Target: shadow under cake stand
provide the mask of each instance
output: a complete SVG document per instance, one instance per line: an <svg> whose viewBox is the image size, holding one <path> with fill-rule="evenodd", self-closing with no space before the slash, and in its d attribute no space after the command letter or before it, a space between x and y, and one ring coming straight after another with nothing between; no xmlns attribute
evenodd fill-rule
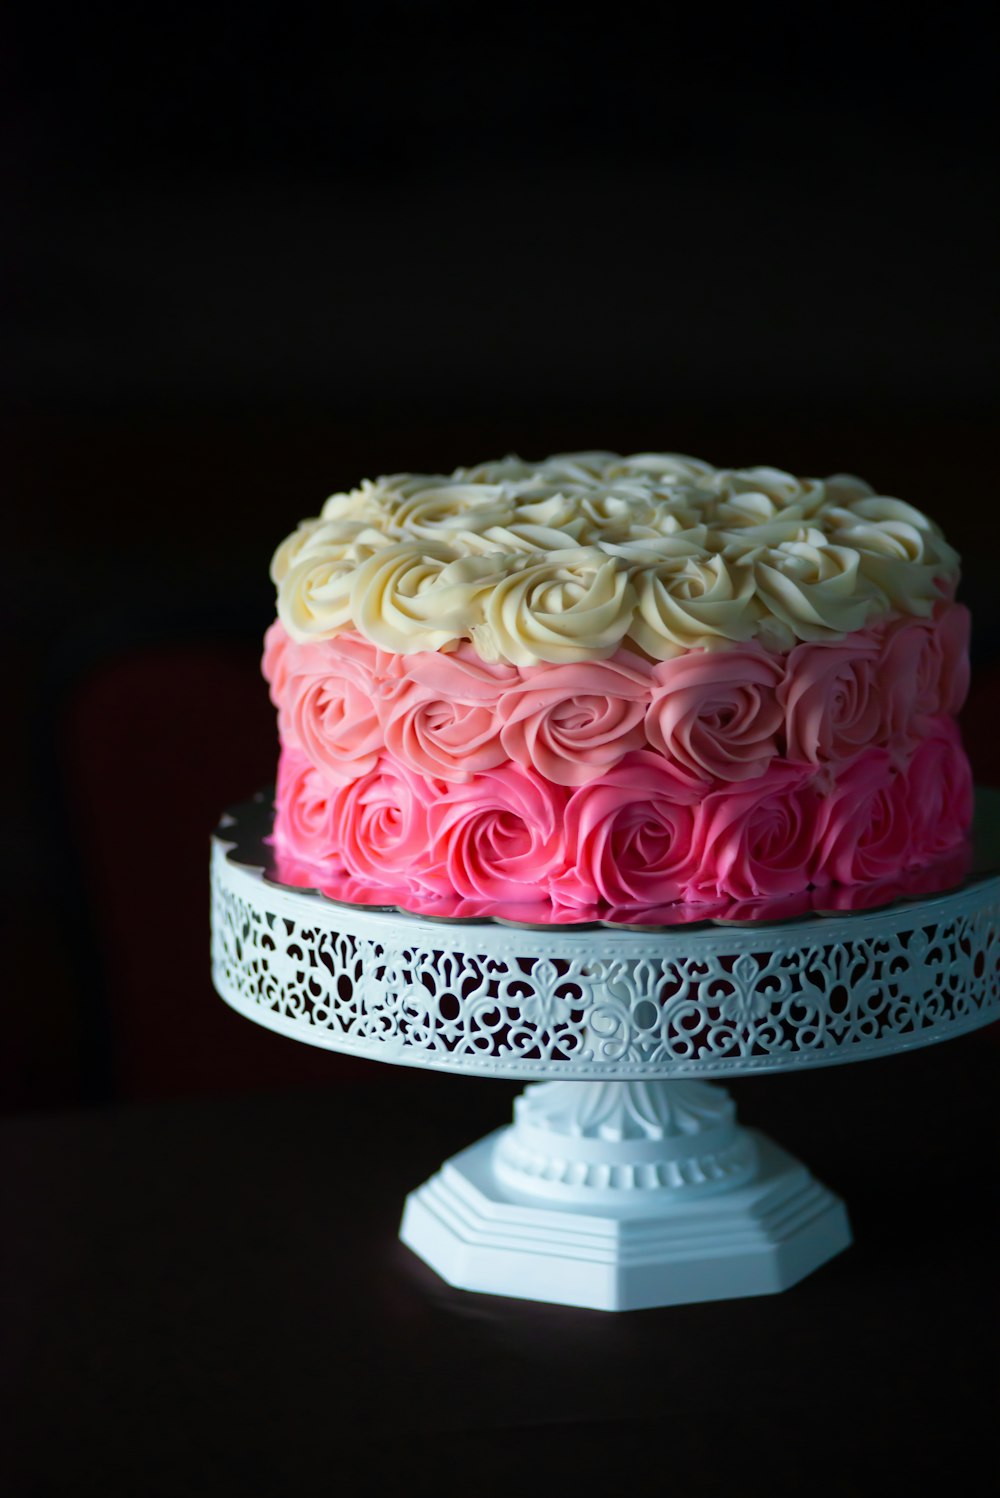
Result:
<svg viewBox="0 0 1000 1498"><path fill-rule="evenodd" d="M964 1033L1000 1017L1000 877L994 872L1000 795L979 793L974 872L952 891L867 911L735 924L712 922L655 929L594 924L573 926L430 918L391 908L349 904L277 880L272 861L270 798L263 795L225 815L211 848L213 983L229 1005L258 1024L315 1046L399 1064L531 1082L515 1103L514 1121L457 1154L406 1199L400 1237L450 1284L469 1290L614 1311L785 1290L850 1244L845 1205L778 1144L737 1122L733 1101L716 1079L850 1062L895 1053Z"/></svg>

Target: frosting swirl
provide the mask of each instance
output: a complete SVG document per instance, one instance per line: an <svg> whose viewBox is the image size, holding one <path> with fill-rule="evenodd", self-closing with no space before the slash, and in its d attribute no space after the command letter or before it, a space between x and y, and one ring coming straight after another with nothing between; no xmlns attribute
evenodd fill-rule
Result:
<svg viewBox="0 0 1000 1498"><path fill-rule="evenodd" d="M485 660L505 660L521 666L540 662L574 662L612 654L630 628L635 604L635 592L625 570L597 547L550 552L541 561L518 559L483 598L483 621L472 628L472 641Z"/></svg>
<svg viewBox="0 0 1000 1498"><path fill-rule="evenodd" d="M491 768L506 760L508 754L497 733L497 705L503 691L519 677L512 667L481 662L469 646L461 646L455 653L424 652L412 657L407 671L381 696L377 708L387 750L414 770L450 781L466 781L472 773Z"/></svg>
<svg viewBox="0 0 1000 1498"><path fill-rule="evenodd" d="M691 854L697 793L680 778L667 761L647 750L628 755L621 763L573 793L565 812L568 868L552 882L552 894L565 904L588 906L603 901L613 906L644 906L681 897L692 873Z"/></svg>
<svg viewBox="0 0 1000 1498"><path fill-rule="evenodd" d="M754 577L748 569L732 569L721 555L700 559L689 557L659 562L639 570L636 580L638 606L630 635L653 659L665 659L689 649L732 641L744 642L752 637L760 609L754 594Z"/></svg>
<svg viewBox="0 0 1000 1498"><path fill-rule="evenodd" d="M819 796L807 768L776 760L764 776L710 793L699 805L691 848L692 876L687 888L688 898L727 896L739 900L784 896L799 891L809 883L814 870Z"/></svg>
<svg viewBox="0 0 1000 1498"><path fill-rule="evenodd" d="M880 739L883 728L883 706L879 691L880 650L877 638L862 632L848 641L799 645L790 652L777 696L784 715L788 759L815 764L844 759Z"/></svg>
<svg viewBox="0 0 1000 1498"><path fill-rule="evenodd" d="M399 543L376 552L357 568L351 579L350 610L359 630L370 640L400 654L442 648L474 629L481 614L481 599L488 580L497 574L491 559L468 556L458 558L440 543L408 544Z"/></svg>
<svg viewBox="0 0 1000 1498"><path fill-rule="evenodd" d="M857 756L837 778L835 789L823 802L818 831L816 880L834 880L845 885L879 879L898 873L906 865L913 840L906 782L894 769L890 752L877 746Z"/></svg>
<svg viewBox="0 0 1000 1498"><path fill-rule="evenodd" d="M784 720L777 693L783 678L779 664L760 647L752 644L717 653L692 652L658 664L653 670L654 686L644 728L649 744L671 759L696 786L750 779L762 774L778 753L778 735Z"/></svg>
<svg viewBox="0 0 1000 1498"><path fill-rule="evenodd" d="M629 751L643 748L645 715L650 693L650 666L640 657L620 651L613 660L533 668L523 673L519 681L503 690L498 702L499 740L506 755L524 766L537 768L549 781L568 786L581 785L601 774L604 769L618 763Z"/></svg>
<svg viewBox="0 0 1000 1498"><path fill-rule="evenodd" d="M565 867L565 845L562 818L565 793L534 772L510 763L483 772L469 782L452 787L447 798L435 800L428 809L430 882L437 881L447 894L455 891L468 898L527 900L544 898L549 880Z"/></svg>

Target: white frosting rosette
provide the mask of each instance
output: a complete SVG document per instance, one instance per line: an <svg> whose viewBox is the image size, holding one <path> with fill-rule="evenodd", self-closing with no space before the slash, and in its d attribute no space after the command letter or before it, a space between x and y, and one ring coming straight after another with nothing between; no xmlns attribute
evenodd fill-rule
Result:
<svg viewBox="0 0 1000 1498"><path fill-rule="evenodd" d="M517 523L535 525L558 531L568 531L568 528L583 523L578 496L571 492L557 491L539 496L527 494L519 496L517 503Z"/></svg>
<svg viewBox="0 0 1000 1498"><path fill-rule="evenodd" d="M502 553L507 554L537 554L566 550L579 541L584 529L582 520L578 518L567 523L565 527L558 529L524 520L518 511L511 525L491 525L481 532L461 531L456 537L456 543L474 554Z"/></svg>
<svg viewBox="0 0 1000 1498"><path fill-rule="evenodd" d="M386 529L389 534L400 539L449 540L455 532L478 533L490 527L506 525L515 518L516 507L514 499L506 493L502 485L446 484L415 492L405 497L387 520Z"/></svg>
<svg viewBox="0 0 1000 1498"><path fill-rule="evenodd" d="M361 521L331 520L308 520L278 549L272 561L271 576L278 586L277 613L291 637L298 640L328 637L350 626L352 620L349 597L355 571L369 556L390 546L389 538L376 528Z"/></svg>
<svg viewBox="0 0 1000 1498"><path fill-rule="evenodd" d="M686 455L674 453L640 453L627 456L607 454L609 461L604 471L606 477L612 479L627 477L642 478L655 484L670 485L697 482L700 478L718 472L708 462Z"/></svg>
<svg viewBox="0 0 1000 1498"><path fill-rule="evenodd" d="M763 465L741 470L720 470L702 484L718 496L721 503L752 515L763 514L769 508L771 514L792 513L806 517L816 514L826 502L826 487L822 479L801 479L783 470Z"/></svg>
<svg viewBox="0 0 1000 1498"><path fill-rule="evenodd" d="M860 630L884 603L884 595L861 573L859 554L850 548L836 545L820 532L810 529L803 537L785 541L748 555L743 565L752 576L756 598L766 614L796 639L816 640Z"/></svg>
<svg viewBox="0 0 1000 1498"><path fill-rule="evenodd" d="M482 616L482 596L497 585L500 575L492 557L457 557L442 545L393 544L371 555L352 575L350 606L355 625L368 639L390 651L406 654L439 649L473 632Z"/></svg>
<svg viewBox="0 0 1000 1498"><path fill-rule="evenodd" d="M277 603L278 616L290 637L302 643L310 639L329 638L352 626L353 619L350 598L356 566L347 559L321 555L307 557L292 567L282 578L278 588Z"/></svg>
<svg viewBox="0 0 1000 1498"><path fill-rule="evenodd" d="M481 657L488 661L506 661L519 666L540 662L569 663L611 655L627 634L632 623L636 598L626 567L597 548L585 547L544 553L541 557L509 558L509 571L483 595L483 620L472 629L472 641Z"/></svg>
<svg viewBox="0 0 1000 1498"><path fill-rule="evenodd" d="M882 616L928 617L940 600L953 596L960 560L933 523L917 509L847 474L805 479L771 466L724 470L680 453L642 453L626 456L598 450L564 454L533 464L514 456L445 474L392 474L328 498L319 517L304 521L276 550L270 572L278 590L278 613L290 637L303 643L354 629L385 649L406 655L472 640L483 659L525 665L604 659L626 640L658 661L693 648L722 648L754 639L777 652L853 632Z"/></svg>
<svg viewBox="0 0 1000 1498"><path fill-rule="evenodd" d="M657 516L658 502L648 488L637 481L622 480L617 484L583 494L579 500L579 512L591 534L595 537L608 530L622 531L632 527L651 526Z"/></svg>
<svg viewBox="0 0 1000 1498"><path fill-rule="evenodd" d="M398 492L394 489L390 480L384 478L376 481L366 479L352 491L334 493L325 502L321 513L324 520L345 521L360 520L379 525L392 513L398 502Z"/></svg>
<svg viewBox="0 0 1000 1498"><path fill-rule="evenodd" d="M750 569L731 566L722 555L677 557L642 567L636 574L637 609L631 632L632 639L651 657L660 661L694 648L719 646L729 642L745 642L753 636L760 610Z"/></svg>
<svg viewBox="0 0 1000 1498"><path fill-rule="evenodd" d="M861 572L888 598L894 609L923 616L929 615L941 594L937 579L958 572L959 557L925 515L908 504L890 497L863 497L846 508L833 508L829 514L833 540L858 552Z"/></svg>
<svg viewBox="0 0 1000 1498"><path fill-rule="evenodd" d="M321 518L303 521L297 529L275 552L271 566L272 581L279 585L296 564L310 557L325 557L332 560L345 560L355 564L389 542L389 537L370 521L341 519L335 520Z"/></svg>

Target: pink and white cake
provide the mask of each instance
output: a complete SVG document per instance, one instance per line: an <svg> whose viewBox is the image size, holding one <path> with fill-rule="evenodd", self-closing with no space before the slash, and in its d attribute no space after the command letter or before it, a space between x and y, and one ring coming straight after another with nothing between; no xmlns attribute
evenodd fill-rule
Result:
<svg viewBox="0 0 1000 1498"><path fill-rule="evenodd" d="M775 468L721 469L683 455L583 452L531 464L513 457L444 475L395 474L336 495L280 545L272 563L279 615L266 636L263 667L277 711L281 746L273 839L279 855L350 898L352 889L431 909L539 906L571 917L777 900L905 876L963 845L972 817L972 779L954 719L968 690L969 612L955 600L960 559L925 514L849 475L803 480Z"/></svg>

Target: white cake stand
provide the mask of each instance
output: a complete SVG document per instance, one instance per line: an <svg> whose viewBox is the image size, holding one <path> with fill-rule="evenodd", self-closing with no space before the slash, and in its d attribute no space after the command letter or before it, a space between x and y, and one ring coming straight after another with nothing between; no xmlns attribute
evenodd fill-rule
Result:
<svg viewBox="0 0 1000 1498"><path fill-rule="evenodd" d="M514 1122L461 1151L407 1198L400 1237L452 1286L535 1300L614 1310L768 1293L789 1287L850 1244L845 1205L777 1144L739 1123L726 1089L705 1079L794 1070L892 1054L967 1032L1000 1016L1000 876L981 869L953 892L863 913L814 915L779 923L730 925L711 923L660 930L439 921L387 909L340 904L314 891L280 885L269 872L270 800L261 797L225 817L212 849L213 978L220 995L238 1012L272 1030L319 1047L410 1066L531 1081L515 1104ZM980 798L976 822L998 822L996 796Z"/></svg>

